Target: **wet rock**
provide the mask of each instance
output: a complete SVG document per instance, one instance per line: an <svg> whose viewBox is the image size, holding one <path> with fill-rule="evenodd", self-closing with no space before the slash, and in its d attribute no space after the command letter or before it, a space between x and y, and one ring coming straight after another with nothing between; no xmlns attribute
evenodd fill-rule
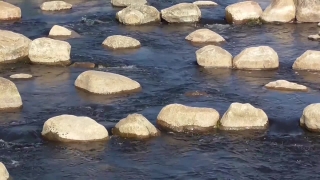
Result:
<svg viewBox="0 0 320 180"><path fill-rule="evenodd" d="M296 11L296 7L294 1L295 0L273 0L271 4L266 8L261 17L261 19L265 22L282 22L284 23L293 21L295 19Z"/></svg>
<svg viewBox="0 0 320 180"><path fill-rule="evenodd" d="M9 179L9 174L5 166L1 161L0 164L0 180L5 180Z"/></svg>
<svg viewBox="0 0 320 180"><path fill-rule="evenodd" d="M216 43L225 42L225 39L223 37L216 33L208 29L199 29L189 34L185 39L191 41L191 42L200 43Z"/></svg>
<svg viewBox="0 0 320 180"><path fill-rule="evenodd" d="M215 109L209 108L202 108L185 106L180 104L171 104L164 107L160 112L157 118L157 124L164 129L171 131L180 132L196 131L199 132L208 131L212 130L217 127L217 123L219 119L219 113Z"/></svg>
<svg viewBox="0 0 320 180"><path fill-rule="evenodd" d="M114 6L119 7L126 7L132 5L143 5L147 4L147 1L145 0L111 0L111 4Z"/></svg>
<svg viewBox="0 0 320 180"><path fill-rule="evenodd" d="M0 110L5 110L16 109L22 107L23 104L22 101L20 94L15 84L11 81L7 79L0 77L0 92L1 90L0 99Z"/></svg>
<svg viewBox="0 0 320 180"><path fill-rule="evenodd" d="M318 34L314 34L316 35L309 35L308 38L309 40L318 41L320 40L320 35Z"/></svg>
<svg viewBox="0 0 320 180"><path fill-rule="evenodd" d="M267 127L268 123L268 118L266 114L262 109L256 108L250 104L232 103L221 119L219 128L225 130L234 130L255 129L264 129Z"/></svg>
<svg viewBox="0 0 320 180"><path fill-rule="evenodd" d="M136 92L141 91L141 87L139 83L127 77L117 74L106 72L90 70L82 73L78 76L75 82L75 86L81 89L83 89L89 92L97 94L114 94L125 93Z"/></svg>
<svg viewBox="0 0 320 180"><path fill-rule="evenodd" d="M2 1L0 1L0 20L11 20L20 19L21 17L21 9L18 7L6 2Z"/></svg>
<svg viewBox="0 0 320 180"><path fill-rule="evenodd" d="M79 34L74 31L58 25L54 25L51 29L49 33L49 37L60 37L60 36L73 38L81 36Z"/></svg>
<svg viewBox="0 0 320 180"><path fill-rule="evenodd" d="M55 11L64 10L71 9L72 7L72 5L63 1L47 1L49 2L45 2L40 6L41 10L46 11Z"/></svg>
<svg viewBox="0 0 320 180"><path fill-rule="evenodd" d="M232 68L232 55L227 51L218 46L210 45L208 45L196 51L196 53L197 63L201 66L205 67L222 68Z"/></svg>
<svg viewBox="0 0 320 180"><path fill-rule="evenodd" d="M117 35L112 35L114 36L110 36L105 39L102 44L107 47L113 49L119 49L136 48L141 46L141 45L139 41L133 38L127 36Z"/></svg>
<svg viewBox="0 0 320 180"><path fill-rule="evenodd" d="M291 82L284 80L276 80L278 81L274 81L269 83L265 85L266 88L271 89L279 90L292 91L308 91L308 88L306 86Z"/></svg>
<svg viewBox="0 0 320 180"><path fill-rule="evenodd" d="M279 67L279 58L277 52L274 51L271 47L265 46L260 46L256 47L253 47L247 48L244 50L233 59L233 66L235 69L254 70L266 70L275 69Z"/></svg>
<svg viewBox="0 0 320 180"><path fill-rule="evenodd" d="M187 92L186 91L185 96L190 97L198 97L203 96L207 96L209 95L205 92L198 91L194 91L192 92Z"/></svg>
<svg viewBox="0 0 320 180"><path fill-rule="evenodd" d="M0 63L3 63L14 62L18 60L23 59L27 57L29 52L29 46L31 42L31 40L23 35L10 31L4 30L0 30Z"/></svg>
<svg viewBox="0 0 320 180"><path fill-rule="evenodd" d="M29 59L30 59L32 63L38 64L55 65L68 65L71 63L70 58L71 46L68 42L46 38L39 38L34 40L33 40L30 45L29 52Z"/></svg>
<svg viewBox="0 0 320 180"><path fill-rule="evenodd" d="M47 139L53 141L67 142L80 141L97 141L106 140L108 137L108 132L105 127L101 125L94 120L88 117L69 115L59 115L61 116L56 116L49 119L44 123L42 132L42 136Z"/></svg>
<svg viewBox="0 0 320 180"><path fill-rule="evenodd" d="M320 71L320 51L308 50L306 52L301 55L301 56L297 58L292 67L293 69L298 70L307 70L316 71Z"/></svg>
<svg viewBox="0 0 320 180"><path fill-rule="evenodd" d="M144 115L138 114L133 114L129 115L125 118L120 120L112 130L113 134L117 135L124 138L129 138L142 139L149 138L160 135L160 131L143 116Z"/></svg>
<svg viewBox="0 0 320 180"><path fill-rule="evenodd" d="M14 74L10 76L10 78L15 79L29 79L33 77L31 74L28 74L20 73L18 74Z"/></svg>
<svg viewBox="0 0 320 180"><path fill-rule="evenodd" d="M151 23L156 22L160 22L161 18L160 17L160 12L154 7L146 5L131 5L122 10L118 12L117 11L116 17L119 22L124 24L127 25L139 25Z"/></svg>
<svg viewBox="0 0 320 180"><path fill-rule="evenodd" d="M96 65L94 63L90 62L74 62L71 66L71 67L80 68L86 68L91 69L95 68Z"/></svg>
<svg viewBox="0 0 320 180"><path fill-rule="evenodd" d="M296 0L296 17L297 21L302 22L320 22L320 1L318 0Z"/></svg>
<svg viewBox="0 0 320 180"><path fill-rule="evenodd" d="M226 19L228 23L235 24L243 24L253 21L259 20L259 19L263 12L260 6L257 2L251 1L243 1L245 2L241 2L237 3L227 6L225 10L226 12Z"/></svg>
<svg viewBox="0 0 320 180"><path fill-rule="evenodd" d="M303 111L303 113L300 119L300 125L310 131L316 132L320 132L320 118L319 120L320 114L320 103L316 103L314 104L308 105Z"/></svg>
<svg viewBox="0 0 320 180"><path fill-rule="evenodd" d="M190 3L180 3L165 9L161 10L161 15L164 20L170 23L184 23L197 22L200 20L201 16L201 12L197 5Z"/></svg>
<svg viewBox="0 0 320 180"><path fill-rule="evenodd" d="M215 6L219 5L215 2L211 1L196 1L192 3L198 6Z"/></svg>

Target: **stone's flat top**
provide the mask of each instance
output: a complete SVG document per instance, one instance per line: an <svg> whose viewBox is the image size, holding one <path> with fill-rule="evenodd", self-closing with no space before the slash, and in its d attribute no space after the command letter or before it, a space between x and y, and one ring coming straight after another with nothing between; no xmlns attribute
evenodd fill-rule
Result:
<svg viewBox="0 0 320 180"><path fill-rule="evenodd" d="M199 0L201 1L196 1L192 3L198 6L215 6L219 5L215 2L211 1L203 1Z"/></svg>
<svg viewBox="0 0 320 180"><path fill-rule="evenodd" d="M15 79L28 79L33 77L33 76L29 74L20 73L18 74L14 74L10 76L10 78Z"/></svg>
<svg viewBox="0 0 320 180"><path fill-rule="evenodd" d="M276 80L278 81L274 81L269 83L265 85L266 88L273 89L283 90L302 91L306 91L309 89L306 86L291 82L284 80Z"/></svg>

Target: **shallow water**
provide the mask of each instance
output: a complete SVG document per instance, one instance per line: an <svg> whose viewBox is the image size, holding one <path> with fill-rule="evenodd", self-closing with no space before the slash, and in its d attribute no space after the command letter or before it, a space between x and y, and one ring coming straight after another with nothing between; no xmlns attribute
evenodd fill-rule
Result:
<svg viewBox="0 0 320 180"><path fill-rule="evenodd" d="M22 64L0 66L0 76L7 77L14 73L32 73L35 77L30 80L14 80L22 96L24 105L23 110L16 112L0 113L0 160L5 163L13 179L24 180L44 179L48 180L67 179L223 179L319 179L320 142L318 134L308 133L299 127L299 119L303 110L307 105L320 101L320 73L292 71L291 67L295 59L308 49L319 50L319 42L307 41L307 36L320 31L316 24L296 24L249 26L237 26L227 25L224 20L224 8L236 0L217 0L218 7L202 9L203 18L200 23L185 25L174 25L162 24L132 27L121 25L115 21L115 14L119 9L111 7L109 1L65 0L75 5L72 10L61 13L43 13L38 8L42 0L7 1L22 7L23 19L18 23L1 23L0 28L22 33L32 39L46 36L54 24L64 25L78 32L82 37L68 40L72 47L71 57L74 62L90 61L105 67L100 70L118 73L138 81L143 87L143 92L126 97L118 97L112 98L87 94L76 89L73 84L76 78L84 69L56 67ZM206 135L162 133L161 137L146 141L129 141L114 137L107 142L83 144L64 144L48 142L41 139L40 133L45 120L56 115L69 114L89 116L110 129L121 119L132 113L143 113L154 125L156 117L162 107L171 103L180 103L191 106L210 107L217 109L222 115L232 102L247 102L266 111L270 119L270 128L265 131L233 132L216 131ZM221 45L235 56L243 49L250 46L267 45L275 49L280 57L280 69L273 71L262 71L258 72L229 70L211 70L199 68L196 64L195 52L201 46L195 46L184 40L185 36L195 30L204 27L213 30L225 37L228 42ZM106 37L115 34L128 35L141 40L142 48L133 51L115 52L102 48L101 43ZM312 88L308 93L283 93L267 90L263 86L271 80L284 79L302 84ZM193 2L189 0L149 0L150 4L160 9L182 2ZM186 97L184 93L197 90L208 93L208 96L194 98ZM259 0L260 5L264 8L268 5L269 1Z"/></svg>

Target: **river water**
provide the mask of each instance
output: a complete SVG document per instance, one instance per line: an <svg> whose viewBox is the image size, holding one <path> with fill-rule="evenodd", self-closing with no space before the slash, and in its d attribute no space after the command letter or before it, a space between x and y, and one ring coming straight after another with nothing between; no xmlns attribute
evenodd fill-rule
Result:
<svg viewBox="0 0 320 180"><path fill-rule="evenodd" d="M216 0L220 6L202 9L203 18L199 23L184 25L176 25L162 24L132 27L121 25L115 19L115 14L119 9L112 7L108 1L96 0L89 1L81 0L66 0L74 5L72 10L59 13L44 13L38 9L43 0L7 0L22 8L23 20L15 23L1 23L0 28L22 33L31 39L47 36L51 27L56 24L68 27L78 32L82 37L68 40L72 47L72 62L92 62L104 66L100 70L122 74L140 82L143 88L143 92L125 97L107 97L88 94L78 90L73 85L76 78L84 69L53 67L23 64L0 65L0 76L7 77L14 73L30 73L36 77L31 80L14 80L21 94L24 105L22 111L1 113L0 120L0 160L5 163L13 179L19 180L94 179L202 179L296 179L319 179L320 143L319 135L305 131L299 127L299 119L304 108L311 103L320 102L320 74L312 72L295 72L291 67L296 58L308 49L319 50L319 42L309 41L306 36L320 31L316 24L293 24L277 25L235 26L226 24L224 20L224 7L238 1L232 0ZM132 113L141 113L155 125L157 115L162 107L171 103L179 103L192 106L216 108L221 116L232 102L249 103L264 110L270 119L270 127L265 131L227 132L218 130L207 135L163 133L160 137L145 141L131 141L113 137L107 142L79 144L64 144L45 141L40 136L43 124L48 118L63 114L69 114L89 116L110 129L121 119ZM208 28L224 36L228 42L221 45L234 56L248 46L268 45L275 49L280 56L280 69L273 71L261 71L213 70L199 68L196 64L195 52L201 46L195 46L184 40L185 36L195 30L204 27ZM116 34L127 35L141 40L142 46L139 50L116 52L105 49L100 45L107 36ZM308 86L311 90L306 93L283 93L262 88L267 82L284 79ZM149 0L150 4L160 9L182 2L193 2L189 0ZM186 97L185 93L199 90L209 95L201 97ZM258 0L264 9L270 1Z"/></svg>

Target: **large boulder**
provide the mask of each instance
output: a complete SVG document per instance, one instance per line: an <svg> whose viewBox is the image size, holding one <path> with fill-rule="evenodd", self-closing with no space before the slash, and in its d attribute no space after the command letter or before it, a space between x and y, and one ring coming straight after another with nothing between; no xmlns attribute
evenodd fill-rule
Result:
<svg viewBox="0 0 320 180"><path fill-rule="evenodd" d="M235 24L243 24L253 21L259 20L259 19L262 14L262 9L258 3L253 1L243 1L245 2L241 2L237 3L227 6L225 10L226 12L226 19L228 23Z"/></svg>
<svg viewBox="0 0 320 180"><path fill-rule="evenodd" d="M119 7L126 7L132 5L143 5L147 4L147 1L145 0L111 0L111 4L114 6Z"/></svg>
<svg viewBox="0 0 320 180"><path fill-rule="evenodd" d="M256 108L250 104L232 103L221 119L219 123L219 128L225 130L234 130L255 129L264 129L267 127L268 123L268 118L266 114L262 109Z"/></svg>
<svg viewBox="0 0 320 180"><path fill-rule="evenodd" d="M190 3L180 3L165 9L161 10L161 15L164 20L170 23L184 23L197 22L200 20L201 16L201 12L197 5Z"/></svg>
<svg viewBox="0 0 320 180"><path fill-rule="evenodd" d="M272 49L271 47L265 46L260 46L256 47L253 47L247 48L241 52L241 53L234 57L233 62L233 66L235 69L254 70L266 70L275 69L279 67L279 58L277 52Z"/></svg>
<svg viewBox="0 0 320 180"><path fill-rule="evenodd" d="M303 113L300 119L300 124L303 128L304 127L310 131L319 132L320 132L320 118L319 120L320 114L320 103L316 103L314 104L308 105L303 111Z"/></svg>
<svg viewBox="0 0 320 180"><path fill-rule="evenodd" d="M127 36L117 35L114 35L107 37L103 42L102 44L107 47L113 49L119 49L136 48L141 46L141 45L139 41L133 38Z"/></svg>
<svg viewBox="0 0 320 180"><path fill-rule="evenodd" d="M9 31L5 30L0 30L0 63L14 62L18 60L23 59L27 57L29 52L29 46L31 42L31 40L23 35Z"/></svg>
<svg viewBox="0 0 320 180"><path fill-rule="evenodd" d="M116 17L120 23L122 23L126 25L139 25L146 24L154 22L160 22L161 18L160 17L160 12L154 7L146 5L132 5L125 8L118 12L117 11Z"/></svg>
<svg viewBox="0 0 320 180"><path fill-rule="evenodd" d="M320 22L320 1L318 0L295 0L296 2L296 17L297 21L302 22Z"/></svg>
<svg viewBox="0 0 320 180"><path fill-rule="evenodd" d="M271 82L270 82L264 86L267 87L265 88L277 90L292 91L308 91L308 88L306 86L291 82L284 80L279 80Z"/></svg>
<svg viewBox="0 0 320 180"><path fill-rule="evenodd" d="M196 54L197 62L200 66L205 67L224 68L232 68L232 55L227 51L218 46L210 45L208 45L196 51Z"/></svg>
<svg viewBox="0 0 320 180"><path fill-rule="evenodd" d="M80 35L74 31L66 28L62 26L56 25L54 25L51 29L49 33L49 37L68 37L72 38L79 37Z"/></svg>
<svg viewBox="0 0 320 180"><path fill-rule="evenodd" d="M9 174L5 166L1 161L0 164L0 180L5 180L9 179Z"/></svg>
<svg viewBox="0 0 320 180"><path fill-rule="evenodd" d="M219 119L219 113L215 109L209 108L202 108L185 106L180 104L171 104L164 107L160 112L157 118L157 124L162 128L166 130L178 132L183 132L194 131L199 132L208 131L212 130L217 127L217 123Z"/></svg>
<svg viewBox="0 0 320 180"><path fill-rule="evenodd" d="M106 140L108 137L108 132L105 127L101 125L94 120L88 117L69 115L59 115L61 116L56 116L49 119L44 123L41 135L46 139L53 141L67 142L80 141L97 141Z"/></svg>
<svg viewBox="0 0 320 180"><path fill-rule="evenodd" d="M34 40L33 40L30 45L29 52L29 59L30 59L32 63L38 64L55 65L67 65L71 63L70 58L71 46L68 42L46 38L39 38Z"/></svg>
<svg viewBox="0 0 320 180"><path fill-rule="evenodd" d="M316 71L320 71L320 51L311 50L307 50L306 52L301 55L301 56L297 58L292 67L293 69L298 70L307 70Z"/></svg>
<svg viewBox="0 0 320 180"><path fill-rule="evenodd" d="M197 1L196 1L192 3L200 7L203 6L215 6L219 5L215 2L211 1L204 0L206 1L201 0Z"/></svg>
<svg viewBox="0 0 320 180"><path fill-rule="evenodd" d="M261 19L265 22L282 22L284 23L293 21L295 19L296 11L296 7L294 1L295 0L273 0L271 4L266 8L261 17Z"/></svg>
<svg viewBox="0 0 320 180"><path fill-rule="evenodd" d="M2 1L0 1L0 20L9 20L20 19L21 17L21 9L18 7L6 2Z"/></svg>
<svg viewBox="0 0 320 180"><path fill-rule="evenodd" d="M106 72L90 70L89 70L80 74L77 78L75 82L75 86L86 91L97 94L115 94L124 93L137 92L141 90L141 87L139 83L127 77L117 74Z"/></svg>
<svg viewBox="0 0 320 180"><path fill-rule="evenodd" d="M0 98L0 110L5 110L16 109L22 107L23 104L22 101L20 94L15 84L11 81L7 79L0 77L0 91L1 89Z"/></svg>
<svg viewBox="0 0 320 180"><path fill-rule="evenodd" d="M160 135L160 131L143 116L144 115L138 114L133 114L129 115L125 118L120 120L112 130L113 134L117 135L124 138L128 138L143 139L152 137Z"/></svg>
<svg viewBox="0 0 320 180"><path fill-rule="evenodd" d="M67 3L63 1L47 1L49 2L45 2L40 6L41 10L46 11L57 11L70 9L72 8L72 4Z"/></svg>
<svg viewBox="0 0 320 180"><path fill-rule="evenodd" d="M195 43L217 43L224 42L225 40L223 37L216 33L208 29L199 29L189 34L185 39Z"/></svg>

